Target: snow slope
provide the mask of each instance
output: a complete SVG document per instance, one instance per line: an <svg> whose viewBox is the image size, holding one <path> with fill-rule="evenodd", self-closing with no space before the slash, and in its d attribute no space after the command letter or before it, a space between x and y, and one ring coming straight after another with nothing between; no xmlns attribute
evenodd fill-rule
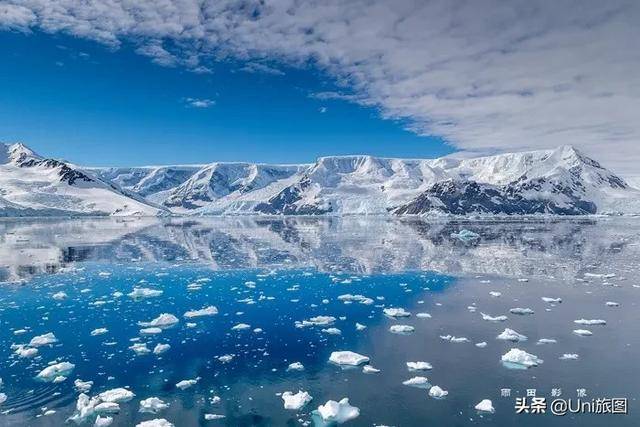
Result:
<svg viewBox="0 0 640 427"><path fill-rule="evenodd" d="M102 180L92 174L74 166L58 160L43 158L22 144L0 144L0 216L63 216L86 215L156 215L162 210L151 205L135 194L127 193L114 184Z"/></svg>

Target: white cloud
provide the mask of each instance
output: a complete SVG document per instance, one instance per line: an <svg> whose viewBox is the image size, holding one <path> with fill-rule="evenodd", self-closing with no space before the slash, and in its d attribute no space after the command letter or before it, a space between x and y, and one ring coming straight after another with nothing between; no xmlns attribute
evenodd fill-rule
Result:
<svg viewBox="0 0 640 427"><path fill-rule="evenodd" d="M216 104L214 100L207 99L193 98L192 98L186 98L185 101L186 105L196 108L208 108Z"/></svg>
<svg viewBox="0 0 640 427"><path fill-rule="evenodd" d="M377 106L384 117L407 119L417 133L441 135L459 149L486 152L553 147L570 142L616 170L628 174L637 173L640 155L640 52L636 43L640 38L640 2L633 0L509 0L432 1L400 0L310 0L302 2L295 0L136 0L110 0L82 2L74 0L10 0L0 7L0 27L19 28L36 27L49 32L61 31L116 46L125 39L137 42L140 51L162 65L180 65L195 70L213 59L222 60L229 57L252 64L282 62L292 65L316 64L345 86L350 101Z"/></svg>

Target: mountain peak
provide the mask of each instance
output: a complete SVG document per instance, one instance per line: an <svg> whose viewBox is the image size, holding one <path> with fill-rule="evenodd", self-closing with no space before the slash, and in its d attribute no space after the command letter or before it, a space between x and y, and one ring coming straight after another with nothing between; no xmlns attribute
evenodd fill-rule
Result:
<svg viewBox="0 0 640 427"><path fill-rule="evenodd" d="M3 163L21 163L28 159L41 159L41 157L30 148L21 142L9 144L7 143L2 144L2 149L0 153L0 161Z"/></svg>

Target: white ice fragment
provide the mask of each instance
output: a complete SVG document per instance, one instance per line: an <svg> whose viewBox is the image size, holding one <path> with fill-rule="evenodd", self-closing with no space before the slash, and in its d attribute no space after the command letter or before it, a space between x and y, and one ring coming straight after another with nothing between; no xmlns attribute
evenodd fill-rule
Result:
<svg viewBox="0 0 640 427"><path fill-rule="evenodd" d="M537 344L552 344L557 343L557 340L555 339L542 338L537 341Z"/></svg>
<svg viewBox="0 0 640 427"><path fill-rule="evenodd" d="M495 297L500 297L502 295L501 292L495 291L490 291L489 294L490 296Z"/></svg>
<svg viewBox="0 0 640 427"><path fill-rule="evenodd" d="M368 374L373 374L381 372L380 369L378 369L370 365L364 365L362 369L363 373Z"/></svg>
<svg viewBox="0 0 640 427"><path fill-rule="evenodd" d="M124 388L120 387L121 388L116 388L105 391L99 394L98 397L102 402L116 403L120 403L127 402L131 400L135 397L134 393Z"/></svg>
<svg viewBox="0 0 640 427"><path fill-rule="evenodd" d="M53 333L50 332L45 334L32 338L29 344L30 347L38 347L48 345L50 345L58 342L58 340Z"/></svg>
<svg viewBox="0 0 640 427"><path fill-rule="evenodd" d="M318 407L317 412L324 422L341 424L358 417L360 413L359 408L353 406L349 404L349 398L343 398L338 402L331 400L327 401L325 404Z"/></svg>
<svg viewBox="0 0 640 427"><path fill-rule="evenodd" d="M298 392L294 394L288 391L283 393L281 396L284 402L284 409L299 411L312 400L312 396L308 392L299 390Z"/></svg>
<svg viewBox="0 0 640 427"><path fill-rule="evenodd" d="M185 312L183 316L188 319L198 317L208 316L212 316L218 314L218 309L214 306L210 306L200 309L196 310L192 310Z"/></svg>
<svg viewBox="0 0 640 427"><path fill-rule="evenodd" d="M487 343L483 341L484 342L479 342L475 344L476 347L481 348L485 348L487 345Z"/></svg>
<svg viewBox="0 0 640 427"><path fill-rule="evenodd" d="M136 353L136 355L140 356L148 354L152 351L148 348L146 343L135 343L128 348L130 349Z"/></svg>
<svg viewBox="0 0 640 427"><path fill-rule="evenodd" d="M418 318L430 318L432 317L431 314L423 312L419 312L421 313L417 313L416 316Z"/></svg>
<svg viewBox="0 0 640 427"><path fill-rule="evenodd" d="M7 399L7 395L4 393L0 393L0 405L4 403Z"/></svg>
<svg viewBox="0 0 640 427"><path fill-rule="evenodd" d="M311 318L307 320L303 320L302 322L296 321L294 325L298 328L301 328L311 326L329 326L333 324L336 320L336 318L332 316L317 316Z"/></svg>
<svg viewBox="0 0 640 427"><path fill-rule="evenodd" d="M215 414L207 413L204 415L204 419L208 421L217 420L225 418L225 415Z"/></svg>
<svg viewBox="0 0 640 427"><path fill-rule="evenodd" d="M507 328L505 328L503 332L499 334L496 338L500 340L510 341L515 342L526 341L527 337L524 335L520 334L514 330Z"/></svg>
<svg viewBox="0 0 640 427"><path fill-rule="evenodd" d="M197 384L200 379L200 377L198 377L194 379L184 380L181 381L176 384L176 387L182 390L184 390L191 387L196 384Z"/></svg>
<svg viewBox="0 0 640 427"><path fill-rule="evenodd" d="M157 327L164 328L172 326L179 322L178 318L172 314L166 313L162 313L156 318L148 322L138 322L138 325L145 327Z"/></svg>
<svg viewBox="0 0 640 427"><path fill-rule="evenodd" d="M341 333L342 333L340 329L334 327L330 328L322 329L321 332L331 335L341 335Z"/></svg>
<svg viewBox="0 0 640 427"><path fill-rule="evenodd" d="M606 304L606 306L613 307L619 307L620 305L620 303L611 301L607 301Z"/></svg>
<svg viewBox="0 0 640 427"><path fill-rule="evenodd" d="M151 413L155 414L169 407L169 405L157 397L151 397L140 401L139 412L144 413Z"/></svg>
<svg viewBox="0 0 640 427"><path fill-rule="evenodd" d="M94 423L94 427L106 427L110 426L113 422L113 417L106 416L102 417L103 416L98 415Z"/></svg>
<svg viewBox="0 0 640 427"><path fill-rule="evenodd" d="M573 333L580 336L590 336L594 334L590 331L585 329L575 329L577 330L573 330Z"/></svg>
<svg viewBox="0 0 640 427"><path fill-rule="evenodd" d="M443 390L443 389L436 385L433 385L429 390L429 396L433 398L440 399L445 397L448 395L448 391Z"/></svg>
<svg viewBox="0 0 640 427"><path fill-rule="evenodd" d="M251 327L251 326L247 324L243 323L239 323L232 327L231 330L236 331L244 330L252 328Z"/></svg>
<svg viewBox="0 0 640 427"><path fill-rule="evenodd" d="M152 420L144 421L137 424L136 427L174 427L174 424L171 423L165 419L154 419Z"/></svg>
<svg viewBox="0 0 640 427"><path fill-rule="evenodd" d="M606 321L601 319L586 319L582 319L574 320L574 323L581 325L606 325Z"/></svg>
<svg viewBox="0 0 640 427"><path fill-rule="evenodd" d="M17 357L24 358L30 358L36 356L39 352L37 348L27 347L29 346L23 345L14 345L13 344L12 349L14 349L14 353L19 356Z"/></svg>
<svg viewBox="0 0 640 427"><path fill-rule="evenodd" d="M47 382L53 382L57 377L62 376L66 377L70 373L72 372L76 365L68 362L60 362L48 366L38 373L36 377L41 380Z"/></svg>
<svg viewBox="0 0 640 427"><path fill-rule="evenodd" d="M506 354L502 355L501 360L507 367L520 368L527 368L537 366L544 361L532 354L526 352L517 348L511 348Z"/></svg>
<svg viewBox="0 0 640 427"><path fill-rule="evenodd" d="M478 403L475 407L476 410L480 412L492 413L496 412L492 404L492 401L488 399L484 399Z"/></svg>
<svg viewBox="0 0 640 427"><path fill-rule="evenodd" d="M164 344L160 343L156 345L153 350L153 353L157 355L164 353L169 350L171 346L168 344Z"/></svg>
<svg viewBox="0 0 640 427"><path fill-rule="evenodd" d="M367 328L365 325L358 323L356 323L356 329L357 331L361 331Z"/></svg>
<svg viewBox="0 0 640 427"><path fill-rule="evenodd" d="M351 351L336 351L331 353L329 360L331 362L339 365L356 366L369 362L370 358Z"/></svg>
<svg viewBox="0 0 640 427"><path fill-rule="evenodd" d="M302 363L298 362L294 362L290 364L289 363L287 370L288 371L302 371L304 370L304 366Z"/></svg>
<svg viewBox="0 0 640 427"><path fill-rule="evenodd" d="M80 379L76 379L74 382L74 386L77 391L83 393L89 392L91 389L93 385L93 381L83 381Z"/></svg>
<svg viewBox="0 0 640 427"><path fill-rule="evenodd" d="M426 389L430 387L431 385L429 382L427 377L421 376L416 376L402 382L403 385L419 388Z"/></svg>
<svg viewBox="0 0 640 427"><path fill-rule="evenodd" d="M486 321L495 322L502 322L507 320L507 316L503 315L495 316L495 317L481 312L482 319Z"/></svg>
<svg viewBox="0 0 640 427"><path fill-rule="evenodd" d="M67 294L65 292L61 291L52 295L52 298L55 300L63 300L67 298Z"/></svg>
<svg viewBox="0 0 640 427"><path fill-rule="evenodd" d="M555 304L562 303L562 299L561 298L545 297L541 297L542 301L549 303Z"/></svg>
<svg viewBox="0 0 640 427"><path fill-rule="evenodd" d="M404 309L402 308L385 308L383 311L384 315L394 318L403 317L408 317L412 315Z"/></svg>
<svg viewBox="0 0 640 427"><path fill-rule="evenodd" d="M512 314L523 315L529 315L534 314L534 310L527 308L516 307L509 310Z"/></svg>
<svg viewBox="0 0 640 427"><path fill-rule="evenodd" d="M161 296L164 292L161 290L156 290L148 288L138 287L134 287L133 291L128 294L128 296L134 299L141 299Z"/></svg>
<svg viewBox="0 0 640 427"><path fill-rule="evenodd" d="M415 331L415 327L408 325L392 325L389 329L390 332L397 334L409 334Z"/></svg>
<svg viewBox="0 0 640 427"><path fill-rule="evenodd" d="M560 360L575 360L579 359L579 355L577 354L564 353L560 358Z"/></svg>
<svg viewBox="0 0 640 427"><path fill-rule="evenodd" d="M148 328L144 328L140 330L140 334L143 335L155 335L160 334L162 333L162 329L158 327L152 327Z"/></svg>
<svg viewBox="0 0 640 427"><path fill-rule="evenodd" d="M119 412L120 411L120 407L118 403L114 402L102 402L98 404L97 404L94 409L95 412L101 414L114 414Z"/></svg>
<svg viewBox="0 0 640 427"><path fill-rule="evenodd" d="M451 233L451 238L456 238L463 242L472 242L480 239L480 235L472 231L466 229L462 229L460 232L456 233Z"/></svg>
<svg viewBox="0 0 640 427"><path fill-rule="evenodd" d="M96 336L104 334L108 332L108 329L106 328L98 328L91 331L90 335L92 336Z"/></svg>
<svg viewBox="0 0 640 427"><path fill-rule="evenodd" d="M406 362L406 365L409 371L415 371L430 370L432 369L432 365L430 363L422 361L419 361L415 362Z"/></svg>

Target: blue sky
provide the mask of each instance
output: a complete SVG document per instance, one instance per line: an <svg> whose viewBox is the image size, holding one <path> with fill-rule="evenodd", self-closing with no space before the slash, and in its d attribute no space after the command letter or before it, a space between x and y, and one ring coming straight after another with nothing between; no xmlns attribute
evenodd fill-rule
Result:
<svg viewBox="0 0 640 427"><path fill-rule="evenodd" d="M133 46L125 44L116 49L91 41L58 34L10 32L0 32L0 51L4 62L0 70L0 139L7 142L21 141L44 155L92 166L111 165L115 166L180 163L205 163L213 161L249 161L277 163L310 162L321 155L364 154L399 157L435 157L454 151L438 137L419 136L404 129L405 124L392 120L383 120L375 109L336 99L316 99L313 94L341 89L312 67L279 68L284 74L242 71L243 64L229 60L212 62L210 74L194 73L180 66L168 67L155 64L148 57L137 54ZM191 104L213 104L202 108Z"/></svg>

